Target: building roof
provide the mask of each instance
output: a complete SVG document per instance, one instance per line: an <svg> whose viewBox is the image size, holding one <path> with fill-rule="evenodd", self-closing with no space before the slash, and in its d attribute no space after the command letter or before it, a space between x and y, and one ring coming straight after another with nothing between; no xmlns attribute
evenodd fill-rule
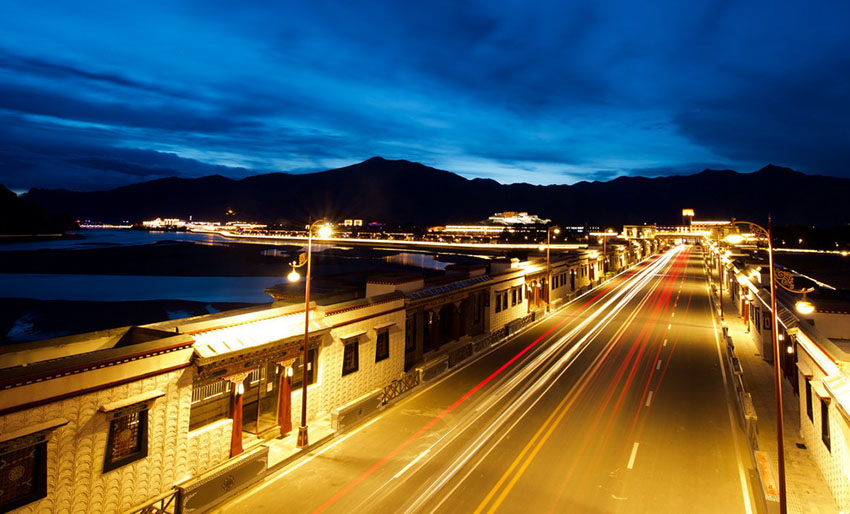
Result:
<svg viewBox="0 0 850 514"><path fill-rule="evenodd" d="M483 275L444 284L436 285L406 294L405 297L410 300L420 299L447 293L492 280L490 275Z"/></svg>
<svg viewBox="0 0 850 514"><path fill-rule="evenodd" d="M304 336L305 318L303 312L297 312L291 314L269 318L201 332L194 334L195 343L194 352L201 366L224 358L252 352L270 344ZM310 336L326 333L330 329L322 318L320 313L313 311L310 322Z"/></svg>

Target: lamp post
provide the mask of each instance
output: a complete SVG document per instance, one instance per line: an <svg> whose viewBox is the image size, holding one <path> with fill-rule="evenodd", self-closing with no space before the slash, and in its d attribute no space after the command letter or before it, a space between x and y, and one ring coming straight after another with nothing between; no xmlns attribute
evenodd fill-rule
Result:
<svg viewBox="0 0 850 514"><path fill-rule="evenodd" d="M776 304L776 288L777 280L775 274L773 259L773 251L771 235L771 222L769 218L767 229L755 223L744 221L732 221L729 225L747 225L761 236L767 239L768 246L770 291L771 303L771 333L773 349L774 381L777 412L777 445L779 480L779 492L780 514L786 514L787 508L784 451L784 414L782 398L781 377L779 362L780 351L777 333L778 327ZM743 241L744 237L739 234L733 234L726 237L726 241L733 244L737 244ZM793 292L809 292L801 290L797 291L783 283L779 285ZM802 302L798 302L797 307L800 311ZM787 281L786 277L782 277L783 282Z"/></svg>
<svg viewBox="0 0 850 514"><path fill-rule="evenodd" d="M289 281L297 281L300 277L295 269L306 264L305 291L305 329L302 359L302 392L301 423L298 431L297 444L298 448L305 448L309 444L307 420L307 401L308 367L309 329L311 271L312 243L313 228L320 223L325 223L325 220L317 220L309 225L307 237L308 239L306 259L302 255L299 261L291 263L293 270L288 276ZM330 227L325 224L317 231L320 238L328 238L331 233Z"/></svg>
<svg viewBox="0 0 850 514"><path fill-rule="evenodd" d="M602 232L594 232L590 233L591 236L600 238L603 246L602 258L603 256L602 267L603 267L602 271L603 279L607 271L607 238L619 235L611 229L607 229L606 231Z"/></svg>
<svg viewBox="0 0 850 514"><path fill-rule="evenodd" d="M551 283L551 266L550 257L551 237L551 233L559 234L561 230L557 227L547 227L547 237L546 258L547 266L546 289L544 292L546 295L546 313L550 312Z"/></svg>

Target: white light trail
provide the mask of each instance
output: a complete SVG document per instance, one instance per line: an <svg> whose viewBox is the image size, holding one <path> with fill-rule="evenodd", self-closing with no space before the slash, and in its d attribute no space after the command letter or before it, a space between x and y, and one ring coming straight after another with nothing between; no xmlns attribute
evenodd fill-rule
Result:
<svg viewBox="0 0 850 514"><path fill-rule="evenodd" d="M429 458L433 459L469 428L480 426L477 422L486 412L495 407L500 407L504 409L446 470L427 487L408 508L405 512L415 512L434 497L494 436L499 435L497 443L510 432L569 368L580 354L589 346L589 342L605 328L649 282L658 276L657 271L667 265L682 247L663 255L657 260L631 277L603 303L575 327L548 345L528 362L498 382L481 400L482 406L469 413L466 418L455 422L448 432L427 450L436 449ZM390 494L398 485L387 491L388 482L362 502L361 506L373 504L374 496ZM562 355L557 354L586 328L587 333L577 341ZM504 400L518 389L523 391L519 397L509 402ZM659 286L659 281L648 292L643 301L647 299L652 290ZM407 465L396 477L415 466ZM590 325L596 318L600 318L595 325ZM480 458L486 457L495 445ZM536 378L529 380L534 374L539 374ZM421 454L415 460L421 461ZM450 496L450 491L443 499Z"/></svg>

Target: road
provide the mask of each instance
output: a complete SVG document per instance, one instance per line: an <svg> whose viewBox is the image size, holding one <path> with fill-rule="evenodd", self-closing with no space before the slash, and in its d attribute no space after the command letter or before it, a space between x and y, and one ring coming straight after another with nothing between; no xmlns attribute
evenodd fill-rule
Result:
<svg viewBox="0 0 850 514"><path fill-rule="evenodd" d="M743 448L746 440L737 425L711 314L700 248L677 246L577 300L538 325L442 379L405 398L375 418L294 463L222 507L220 512L629 512L752 512Z"/></svg>

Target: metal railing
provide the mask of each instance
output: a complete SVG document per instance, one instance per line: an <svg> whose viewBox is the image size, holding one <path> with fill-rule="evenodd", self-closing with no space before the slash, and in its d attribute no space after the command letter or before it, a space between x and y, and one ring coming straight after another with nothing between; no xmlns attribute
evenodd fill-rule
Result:
<svg viewBox="0 0 850 514"><path fill-rule="evenodd" d="M153 499L143 504L136 506L125 512L125 514L181 514L182 511L179 496L180 490L174 489L161 494Z"/></svg>
<svg viewBox="0 0 850 514"><path fill-rule="evenodd" d="M394 380L383 389L381 399L382 404L385 404L400 395L419 385L421 381L420 373L418 369L413 369L402 376L401 378Z"/></svg>

